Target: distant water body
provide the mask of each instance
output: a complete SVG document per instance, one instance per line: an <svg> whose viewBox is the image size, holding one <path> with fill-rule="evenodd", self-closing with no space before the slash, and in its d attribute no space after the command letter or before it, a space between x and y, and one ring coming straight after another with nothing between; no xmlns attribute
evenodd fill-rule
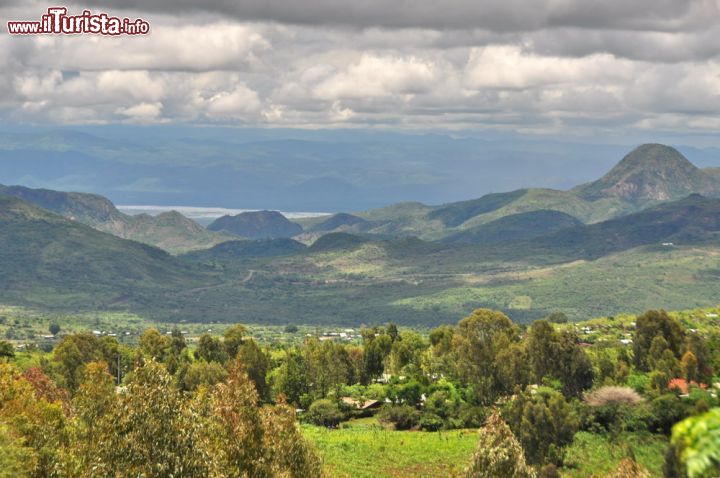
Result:
<svg viewBox="0 0 720 478"><path fill-rule="evenodd" d="M236 215L245 212L258 211L255 209L235 209L216 207L171 206L141 205L116 205L117 209L124 213L131 215L145 214L154 215L174 210L193 220L203 224L207 224L220 217L226 215ZM331 214L326 212L292 212L278 211L289 219L316 217Z"/></svg>

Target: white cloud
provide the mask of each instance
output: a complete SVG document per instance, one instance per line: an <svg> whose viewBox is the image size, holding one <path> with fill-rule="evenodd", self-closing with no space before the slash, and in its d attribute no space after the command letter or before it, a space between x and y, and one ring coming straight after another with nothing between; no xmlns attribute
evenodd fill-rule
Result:
<svg viewBox="0 0 720 478"><path fill-rule="evenodd" d="M261 102L256 92L246 87L245 85L240 84L235 86L234 90L221 92L208 99L206 111L210 117L221 118L243 118L249 113L257 112L261 106Z"/></svg>
<svg viewBox="0 0 720 478"><path fill-rule="evenodd" d="M414 57L405 57L377 56L365 54L358 61L351 64L345 69L320 82L313 90L314 94L317 98L328 100L345 99L350 98L355 99L381 97L390 95L420 93L427 91L433 82L435 74L433 63Z"/></svg>

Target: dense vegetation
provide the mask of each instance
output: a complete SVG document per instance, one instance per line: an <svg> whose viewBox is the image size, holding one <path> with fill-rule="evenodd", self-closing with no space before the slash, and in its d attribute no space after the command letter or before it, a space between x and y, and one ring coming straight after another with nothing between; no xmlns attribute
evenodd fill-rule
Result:
<svg viewBox="0 0 720 478"><path fill-rule="evenodd" d="M425 335L390 324L362 329L359 339L347 341L343 335L308 336L301 343L256 342L242 325L229 326L220 337L204 333L190 344L179 328L166 335L148 328L133 347L112 337L82 332L65 334L57 323L49 325L60 338L49 353L30 348L17 353L7 341L0 344L0 415L0 460L11 476L97 476L320 476L323 456L326 471L334 476L440 476L459 471L468 477L527 476L638 476L699 477L718 472L716 392L713 383L720 361L720 336L714 327L689 328L692 317L653 309L633 319L605 319L576 327L562 314L554 314L527 327L516 325L500 312L480 308L454 326L442 325ZM436 461L422 462L424 443L437 450ZM296 426L294 409L299 409L302 428ZM480 428L479 434L453 431Z"/></svg>

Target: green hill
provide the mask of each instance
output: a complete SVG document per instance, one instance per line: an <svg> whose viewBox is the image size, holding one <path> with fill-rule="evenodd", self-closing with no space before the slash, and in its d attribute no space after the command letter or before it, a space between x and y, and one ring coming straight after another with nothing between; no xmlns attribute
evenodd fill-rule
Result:
<svg viewBox="0 0 720 478"><path fill-rule="evenodd" d="M299 242L289 238L280 238L276 239L247 240L235 241L226 241L206 250L189 252L182 257L198 261L230 261L261 257L272 257L289 255L301 252L305 250L306 246Z"/></svg>
<svg viewBox="0 0 720 478"><path fill-rule="evenodd" d="M551 210L539 210L505 216L481 225L472 227L444 238L442 242L446 243L467 244L494 244L511 241L515 241L537 237L566 228L582 225L581 221L570 215L562 212Z"/></svg>
<svg viewBox="0 0 720 478"><path fill-rule="evenodd" d="M488 194L478 199L453 203L438 207L429 212L427 216L430 220L439 219L445 226L452 227L459 226L471 218L483 214L489 213L497 210L515 201L523 196L527 193L527 189L521 189L516 191L505 193Z"/></svg>
<svg viewBox="0 0 720 478"><path fill-rule="evenodd" d="M290 221L280 213L276 211L253 211L251 212L244 212L234 216L223 216L217 219L207 226L207 229L213 231L220 231L251 239L280 238L285 238L294 236L303 232L303 228L300 225Z"/></svg>
<svg viewBox="0 0 720 478"><path fill-rule="evenodd" d="M339 213L333 215L319 223L314 225L307 230L310 232L324 232L335 231L340 229L345 230L352 230L358 232L371 227L371 223L361 217L345 213Z"/></svg>
<svg viewBox="0 0 720 478"><path fill-rule="evenodd" d="M309 252L324 252L355 249L363 244L370 242L370 238L343 232L334 232L332 233L326 234L317 239L308 249Z"/></svg>
<svg viewBox="0 0 720 478"><path fill-rule="evenodd" d="M122 238L141 242L158 247L175 254L197 249L204 249L228 239L226 235L210 232L178 212L172 211L153 216L143 214L135 216L124 214L115 208L112 202L105 197L93 194L54 191L45 189L33 189L20 186L0 186L0 193L20 198L46 210Z"/></svg>
<svg viewBox="0 0 720 478"><path fill-rule="evenodd" d="M600 179L592 183L580 186L574 190L577 195L591 201L608 197L619 198L634 204L644 205L650 202L667 201L681 198L693 193L702 193L717 192L708 174L695 166L674 148L658 144L645 144L633 150L620 161L613 169Z"/></svg>
<svg viewBox="0 0 720 478"><path fill-rule="evenodd" d="M584 225L562 230L524 243L511 246L517 255L547 253L576 258L592 259L644 245L659 245L663 244L684 245L704 244L717 241L720 236L720 199L707 198L694 194L682 200L666 203L629 215L590 225Z"/></svg>
<svg viewBox="0 0 720 478"><path fill-rule="evenodd" d="M0 273L3 283L0 293L4 300L11 299L15 302L45 307L74 306L83 309L108 306L114 302L129 299L136 303L157 291L200 284L205 278L196 270L162 250L143 244L118 238L46 211L17 198L0 195Z"/></svg>

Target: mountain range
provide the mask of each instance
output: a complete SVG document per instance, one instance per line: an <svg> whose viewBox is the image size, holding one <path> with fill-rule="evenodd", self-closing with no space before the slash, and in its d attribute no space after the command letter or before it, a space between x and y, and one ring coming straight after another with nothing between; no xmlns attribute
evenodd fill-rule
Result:
<svg viewBox="0 0 720 478"><path fill-rule="evenodd" d="M402 323L438 323L479 305L507 310L516 320L529 320L558 308L573 317L632 309L655 299L657 306L681 308L712 303L717 281L709 280L720 267L714 257L720 253L720 191L717 170L697 168L673 148L652 143L635 148L602 178L569 190L527 189L487 195L477 199L433 206L416 203L401 203L373 210L290 221L275 211L261 211L220 218L207 230L177 213L130 216L120 213L110 201L100 196L24 188L20 186L0 187L0 249L1 302L50 308L131 310L163 320L242 320L246 322L363 323L392 320ZM603 296L609 293L623 299L622 305ZM589 284L600 277L605 282Z"/></svg>
<svg viewBox="0 0 720 478"><path fill-rule="evenodd" d="M33 189L21 186L0 186L0 194L16 197L49 211L61 215L66 218L125 239L133 240L155 246L173 253L178 253L207 248L232 238L227 235L215 233L204 228L176 211L171 211L154 216L143 214L133 216L120 212L111 201L100 195L83 193L55 191L44 189Z"/></svg>

